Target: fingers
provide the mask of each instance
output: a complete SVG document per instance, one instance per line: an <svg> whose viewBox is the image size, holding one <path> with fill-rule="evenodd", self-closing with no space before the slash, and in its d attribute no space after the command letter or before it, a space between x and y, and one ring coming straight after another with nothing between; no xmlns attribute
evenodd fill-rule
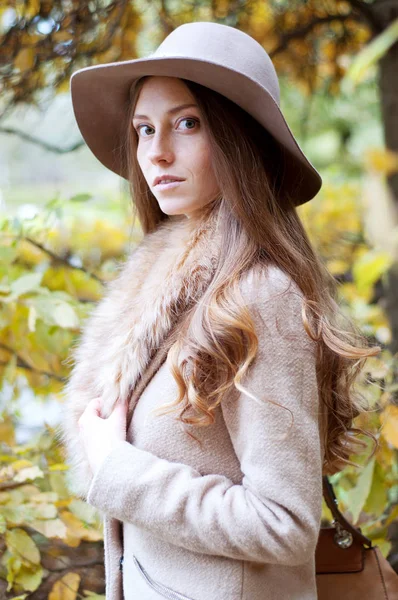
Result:
<svg viewBox="0 0 398 600"><path fill-rule="evenodd" d="M99 415L100 415L101 405L101 399L98 397L96 397L89 402L87 406L89 410L90 411Z"/></svg>
<svg viewBox="0 0 398 600"><path fill-rule="evenodd" d="M109 418L121 419L125 419L127 411L127 403L119 399L118 399Z"/></svg>
<svg viewBox="0 0 398 600"><path fill-rule="evenodd" d="M87 405L84 412L81 416L80 418L81 418L85 415L92 415L101 416L101 406L100 399L101 398L97 397L93 399L92 399Z"/></svg>
<svg viewBox="0 0 398 600"><path fill-rule="evenodd" d="M84 412L81 416L78 421L79 425L82 423L80 423L85 417L96 416L102 418L101 413L101 397L96 397L89 401ZM119 399L116 403L108 419L124 420L126 419L127 411L127 404Z"/></svg>

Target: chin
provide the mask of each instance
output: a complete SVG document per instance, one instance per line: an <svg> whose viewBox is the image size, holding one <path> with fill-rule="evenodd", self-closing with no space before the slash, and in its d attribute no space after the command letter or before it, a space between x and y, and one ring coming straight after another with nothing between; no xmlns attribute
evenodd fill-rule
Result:
<svg viewBox="0 0 398 600"><path fill-rule="evenodd" d="M188 215L192 212L195 212L199 207L195 206L195 207L181 203L176 202L174 206L171 205L171 202L169 203L163 201L159 202L159 206L163 213L170 215L184 215L182 214Z"/></svg>

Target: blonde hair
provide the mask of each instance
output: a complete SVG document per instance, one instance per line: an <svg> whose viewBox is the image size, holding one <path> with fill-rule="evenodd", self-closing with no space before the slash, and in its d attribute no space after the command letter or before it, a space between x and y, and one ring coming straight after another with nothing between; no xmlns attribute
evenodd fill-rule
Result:
<svg viewBox="0 0 398 600"><path fill-rule="evenodd" d="M284 165L289 158L284 150L266 130L249 114L227 98L197 83L183 79L199 107L202 118L201 122L208 132L213 167L221 192L219 200L221 247L218 275L210 284L205 305L199 303L180 335L169 351L168 362L178 387L178 396L173 402L160 407L156 412L163 414L181 408L178 418L184 423L206 426L214 422L214 412L225 394L234 384L239 390L239 384L257 352L258 340L250 314L237 291L237 283L245 272L256 266L276 265L296 283L303 295L302 316L306 332L316 343L316 362L319 397L326 407L327 419L325 446L324 473L330 474L342 469L347 464L356 465L348 458L359 449L368 445L356 436L362 434L372 439L377 449L377 440L371 432L353 426L353 419L369 408L366 400L354 385L368 357L378 354L382 348L370 346L353 321L343 314L337 300L338 293L336 281L313 249L296 209L293 196L282 189ZM126 139L121 151L129 181L134 213L139 218L144 234L154 231L168 216L162 212L142 173L136 157L138 138L132 124L132 117L140 90L147 77L142 77L132 89L131 100L126 116ZM179 363L178 359L182 348L190 358ZM189 407L193 408L197 416L183 416Z"/></svg>

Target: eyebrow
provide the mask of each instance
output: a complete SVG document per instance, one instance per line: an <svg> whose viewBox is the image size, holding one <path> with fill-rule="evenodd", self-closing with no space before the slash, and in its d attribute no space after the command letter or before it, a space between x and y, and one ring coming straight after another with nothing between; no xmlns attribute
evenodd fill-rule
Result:
<svg viewBox="0 0 398 600"><path fill-rule="evenodd" d="M191 104L184 104L174 107L166 112L166 114L173 114L183 109L188 108L194 107L198 108L198 106L199 105L190 103ZM138 114L134 114L132 118L135 119L139 118L141 119L150 118L146 115Z"/></svg>

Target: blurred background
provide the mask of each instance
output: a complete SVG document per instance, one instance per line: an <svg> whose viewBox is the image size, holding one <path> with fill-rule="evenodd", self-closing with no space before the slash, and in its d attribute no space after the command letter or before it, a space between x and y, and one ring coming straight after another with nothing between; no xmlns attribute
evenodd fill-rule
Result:
<svg viewBox="0 0 398 600"><path fill-rule="evenodd" d="M213 21L239 28L254 37L270 54L280 78L282 111L305 153L321 174L325 185L316 198L298 209L313 244L339 284L340 302L346 312L382 351L368 361L357 387L370 403L371 412L357 419L357 424L371 430L380 442L376 453L369 461L370 447L355 459L363 468L349 467L330 478L345 516L376 543L398 572L398 48L398 0L156 0L76 1L1 0L0 11L0 598L17 600L105 598L101 521L93 508L70 494L63 451L53 436L70 367L68 356L85 320L128 251L142 238L139 222L134 224L126 182L103 167L85 146L74 119L70 95L70 76L76 69L95 64L129 59L150 54L175 27L190 21ZM323 523L331 523L331 514L323 506Z"/></svg>

